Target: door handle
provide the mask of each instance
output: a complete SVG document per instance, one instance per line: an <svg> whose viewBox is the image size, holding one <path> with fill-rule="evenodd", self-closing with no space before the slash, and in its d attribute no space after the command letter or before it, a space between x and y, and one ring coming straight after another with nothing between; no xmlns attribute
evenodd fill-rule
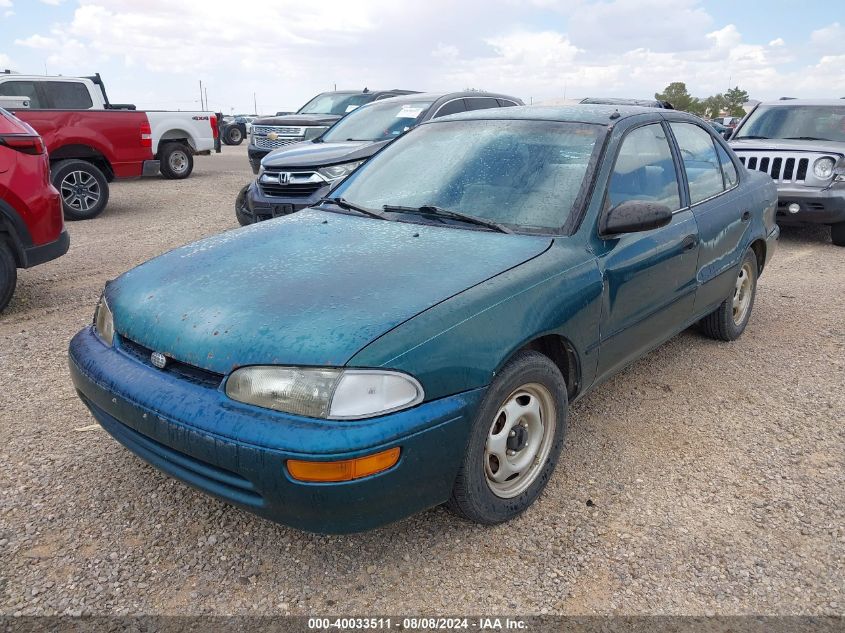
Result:
<svg viewBox="0 0 845 633"><path fill-rule="evenodd" d="M697 236L693 235L687 235L682 241L682 247L684 251L691 250L698 244L698 240Z"/></svg>
<svg viewBox="0 0 845 633"><path fill-rule="evenodd" d="M742 213L741 220L742 222L746 222L750 220L751 216L751 212L747 210Z"/></svg>

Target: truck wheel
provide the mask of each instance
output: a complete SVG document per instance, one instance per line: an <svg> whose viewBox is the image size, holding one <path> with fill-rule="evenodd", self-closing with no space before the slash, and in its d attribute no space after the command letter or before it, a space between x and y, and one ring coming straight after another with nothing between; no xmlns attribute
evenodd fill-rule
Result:
<svg viewBox="0 0 845 633"><path fill-rule="evenodd" d="M715 311L703 318L700 322L701 327L705 335L711 338L724 341L732 341L737 339L743 332L750 318L755 299L758 273L757 259L753 250L749 249L746 253L739 270L732 294Z"/></svg>
<svg viewBox="0 0 845 633"><path fill-rule="evenodd" d="M227 144L232 145L239 145L244 141L244 136L240 128L236 126L233 126L227 131L226 136Z"/></svg>
<svg viewBox="0 0 845 633"><path fill-rule="evenodd" d="M546 356L533 350L520 353L507 363L493 381L478 410L472 425L466 452L455 481L448 508L460 516L482 524L494 524L509 520L528 508L537 498L549 480L557 462L563 445L567 416L568 401L565 381L558 367Z"/></svg>
<svg viewBox="0 0 845 633"><path fill-rule="evenodd" d="M7 243L0 237L0 313L8 305L13 295L16 285L17 278L16 265L13 255Z"/></svg>
<svg viewBox="0 0 845 633"><path fill-rule="evenodd" d="M109 197L109 187L107 179L100 169L92 163L81 160L72 159L55 162L51 167L51 180L54 186L61 194L64 214L65 218L69 220L87 220L98 216L106 207Z"/></svg>
<svg viewBox="0 0 845 633"><path fill-rule="evenodd" d="M831 225L831 236L833 244L841 247L845 247L845 222Z"/></svg>
<svg viewBox="0 0 845 633"><path fill-rule="evenodd" d="M186 145L182 143L166 143L164 148L160 153L160 170L163 177L167 179L183 179L188 177L192 173L193 167L193 155L191 149Z"/></svg>

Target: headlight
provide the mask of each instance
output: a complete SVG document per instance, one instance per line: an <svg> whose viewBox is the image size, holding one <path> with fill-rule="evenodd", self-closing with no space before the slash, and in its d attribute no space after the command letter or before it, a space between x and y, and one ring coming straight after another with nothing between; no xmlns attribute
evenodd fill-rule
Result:
<svg viewBox="0 0 845 633"><path fill-rule="evenodd" d="M303 368L268 366L253 366L239 369L233 372L226 383L226 395L234 400L266 408L309 417L328 419L359 419L377 416L414 406L423 400L424 393L421 386L413 377L399 372L378 370L321 368Z"/></svg>
<svg viewBox="0 0 845 633"><path fill-rule="evenodd" d="M833 174L833 170L835 162L831 157L823 157L816 160L813 166L813 171L816 177L822 180L828 180Z"/></svg>
<svg viewBox="0 0 845 633"><path fill-rule="evenodd" d="M104 295L100 300L95 311L94 322L95 330L102 340L109 346L113 345L114 330L113 317Z"/></svg>
<svg viewBox="0 0 845 633"><path fill-rule="evenodd" d="M365 161L361 160L359 161L352 162L321 168L317 171L330 182L334 182L346 177Z"/></svg>

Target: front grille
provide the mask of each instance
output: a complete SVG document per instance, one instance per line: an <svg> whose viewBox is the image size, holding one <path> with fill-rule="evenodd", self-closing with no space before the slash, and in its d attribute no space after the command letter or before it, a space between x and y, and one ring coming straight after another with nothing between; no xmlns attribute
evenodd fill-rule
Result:
<svg viewBox="0 0 845 633"><path fill-rule="evenodd" d="M253 125L252 131L257 134L266 135L273 132L281 136L302 137L305 135L305 128L303 127L266 126L257 126Z"/></svg>
<svg viewBox="0 0 845 633"><path fill-rule="evenodd" d="M302 138L278 138L271 140L266 137L255 135L254 138L254 145L261 149L267 149L271 150L302 141Z"/></svg>
<svg viewBox="0 0 845 633"><path fill-rule="evenodd" d="M128 355L142 363L158 371L170 372L181 378L196 384L215 389L219 388L224 376L168 357L169 362L163 370L155 367L152 363L151 358L152 350L121 335L120 340L120 348Z"/></svg>
<svg viewBox="0 0 845 633"><path fill-rule="evenodd" d="M798 183L805 182L810 160L800 154L776 153L751 153L742 151L738 156L741 162L750 170L756 170L767 174L778 183Z"/></svg>
<svg viewBox="0 0 845 633"><path fill-rule="evenodd" d="M270 197L308 197L323 187L326 183L287 184L289 185L267 184L260 184L261 190L264 195Z"/></svg>

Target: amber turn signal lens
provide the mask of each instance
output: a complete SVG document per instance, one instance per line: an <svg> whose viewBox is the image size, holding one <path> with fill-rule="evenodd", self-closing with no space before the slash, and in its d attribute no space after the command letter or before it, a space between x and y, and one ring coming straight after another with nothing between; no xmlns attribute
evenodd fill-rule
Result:
<svg viewBox="0 0 845 633"><path fill-rule="evenodd" d="M400 455L400 447L395 447L382 452L360 458L338 461L314 461L288 460L287 465L289 472L294 479L309 482L332 482L347 481L364 477L389 469L397 463Z"/></svg>

